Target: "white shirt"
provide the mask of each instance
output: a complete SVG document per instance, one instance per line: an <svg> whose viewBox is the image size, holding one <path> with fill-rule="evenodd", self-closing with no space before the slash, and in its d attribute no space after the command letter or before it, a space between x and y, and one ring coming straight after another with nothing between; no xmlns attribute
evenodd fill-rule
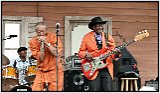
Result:
<svg viewBox="0 0 160 93"><path fill-rule="evenodd" d="M26 75L26 70L28 70L28 66L30 66L30 64L28 60L27 60L23 62L22 61L20 58L15 59L11 60L9 65L7 66L13 66L16 60L16 67L18 71L19 75L19 84L23 85L27 83L25 79Z"/></svg>
<svg viewBox="0 0 160 93"><path fill-rule="evenodd" d="M18 70L23 69L27 69L27 66L30 66L30 64L28 60L24 61L26 62L21 62L23 61L19 58L11 60L9 65L7 66L13 66L16 60L16 65L17 69L20 69Z"/></svg>

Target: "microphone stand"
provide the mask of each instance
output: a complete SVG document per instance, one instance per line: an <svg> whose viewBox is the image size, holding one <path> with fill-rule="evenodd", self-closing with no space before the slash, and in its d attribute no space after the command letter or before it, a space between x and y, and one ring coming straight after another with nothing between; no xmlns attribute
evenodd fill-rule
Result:
<svg viewBox="0 0 160 93"><path fill-rule="evenodd" d="M48 91L48 82L46 82L44 86L44 91Z"/></svg>
<svg viewBox="0 0 160 93"><path fill-rule="evenodd" d="M56 29L56 89L58 92L58 41L59 33L58 35L59 29Z"/></svg>
<svg viewBox="0 0 160 93"><path fill-rule="evenodd" d="M63 36L65 35L59 35L58 33L60 29L61 28L56 28L56 44L55 42L56 46L56 89L58 92L58 37Z"/></svg>

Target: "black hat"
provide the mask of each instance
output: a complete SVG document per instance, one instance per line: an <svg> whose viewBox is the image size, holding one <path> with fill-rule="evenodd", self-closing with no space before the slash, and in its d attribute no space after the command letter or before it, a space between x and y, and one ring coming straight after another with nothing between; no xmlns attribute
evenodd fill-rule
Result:
<svg viewBox="0 0 160 93"><path fill-rule="evenodd" d="M102 17L95 17L93 18L92 18L90 23L88 25L89 28L93 30L92 27L93 26L97 24L105 24L107 22L105 21L104 21L100 18Z"/></svg>

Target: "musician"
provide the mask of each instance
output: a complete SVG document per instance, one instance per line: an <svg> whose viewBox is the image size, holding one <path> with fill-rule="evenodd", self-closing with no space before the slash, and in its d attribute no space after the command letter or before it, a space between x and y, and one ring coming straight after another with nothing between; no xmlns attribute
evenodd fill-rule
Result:
<svg viewBox="0 0 160 93"><path fill-rule="evenodd" d="M30 48L32 53L32 56L37 59L37 63L38 69L36 75L36 77L34 83L32 87L32 91L44 91L44 88L45 90L47 86L48 91L57 91L56 88L56 54L56 35L49 32L48 33L48 28L47 24L43 22L38 22L36 26L36 33L37 35L30 40L29 43ZM62 90L63 82L63 76L62 63L60 59L58 61L58 91L60 91ZM58 39L58 54L60 54L62 50L62 44L59 38Z"/></svg>
<svg viewBox="0 0 160 93"><path fill-rule="evenodd" d="M17 68L18 72L17 70L19 77L19 83L20 85L24 85L28 83L25 79L26 75L27 67L30 66L29 60L27 60L26 56L27 58L27 48L25 47L20 47L17 51L17 52L19 56L17 59L15 59L11 60L9 65L7 66L14 66L12 67Z"/></svg>
<svg viewBox="0 0 160 93"><path fill-rule="evenodd" d="M110 35L108 35L108 42L106 42L106 37L104 33L104 29L103 25L106 24L106 21L104 21L100 18L102 17L96 17L90 20L92 21L88 24L88 26L89 28L93 30L85 35L83 39L78 53L80 58L83 59L93 60L92 59L92 54L96 53L103 48L108 48L108 51L106 52L113 50L115 47L115 42L112 36ZM112 87L113 73L113 65L112 61L115 57L118 58L119 56L119 54L117 54L115 55L113 55L107 58L104 61L108 63L108 65L107 67L100 70L93 75L89 80L89 84L91 91L112 91Z"/></svg>

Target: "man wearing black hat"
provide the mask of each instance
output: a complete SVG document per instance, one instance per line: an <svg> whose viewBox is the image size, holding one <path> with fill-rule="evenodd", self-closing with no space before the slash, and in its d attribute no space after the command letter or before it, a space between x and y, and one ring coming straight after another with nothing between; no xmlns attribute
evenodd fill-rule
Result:
<svg viewBox="0 0 160 93"><path fill-rule="evenodd" d="M92 19L88 26L89 28L93 30L85 35L83 39L78 53L80 58L83 59L92 60L93 56L93 54L98 53L101 49L108 48L107 52L113 50L115 47L115 42L111 35L108 35L108 42L106 42L105 34L104 33L104 29L103 25L106 24L106 21L104 21L100 18L102 17L96 17ZM106 68L101 69L95 72L91 78L87 78L89 79L89 84L91 91L112 91L112 87L113 71L113 66L112 61L115 57L115 55L112 55L104 60L104 62L106 62L108 64Z"/></svg>

